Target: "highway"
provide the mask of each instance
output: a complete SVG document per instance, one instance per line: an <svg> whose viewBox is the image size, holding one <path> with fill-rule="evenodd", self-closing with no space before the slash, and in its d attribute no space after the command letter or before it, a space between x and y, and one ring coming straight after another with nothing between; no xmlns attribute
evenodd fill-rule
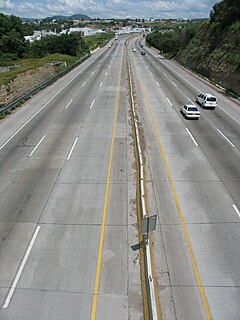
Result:
<svg viewBox="0 0 240 320"><path fill-rule="evenodd" d="M210 319L232 320L240 319L240 253L240 104L226 95L218 88L183 68L173 61L168 61L146 46L142 36L129 38L125 36L116 41L112 41L112 46L100 48L87 60L68 74L36 95L0 123L0 320L46 320L50 319L113 320L144 320L146 302L142 296L141 265L139 250L134 249L139 242L136 191L137 185L136 176L137 172L130 109L130 99L127 60L133 81L134 95L145 161L146 197L149 215L157 214L157 229L152 234L152 255L156 280L156 302L160 310L159 319L191 320ZM200 120L187 120L180 114L180 107L186 103L194 103L199 92L211 92L218 97L219 107L213 110L199 108L201 115ZM140 54L141 50L146 52L145 56Z"/></svg>
<svg viewBox="0 0 240 320"><path fill-rule="evenodd" d="M138 239L136 224L136 210L134 206L136 186L132 140L130 134L132 129L128 122L126 70L124 42L118 42L111 48L106 47L98 50L93 56L63 78L34 97L22 107L1 123L0 170L1 191L0 204L0 228L1 232L0 253L0 298L1 304L0 319L29 320L36 319L107 319L109 314L115 319L127 319L132 315L142 315L142 301L138 253L130 249L129 242L134 245Z"/></svg>
<svg viewBox="0 0 240 320"><path fill-rule="evenodd" d="M141 123L143 127L143 136L146 158L146 173L149 215L158 214L158 230L153 233L153 253L157 285L161 311L163 319L240 319L240 313L240 272L239 268L240 260L239 250L240 236L240 123L240 105L227 96L219 89L189 72L172 61L167 60L148 48L140 48L139 41L133 41L132 48L137 48L137 52L131 54L132 68ZM218 97L219 107L215 110L200 109L201 115L200 120L185 120L179 111L182 104L193 103L200 92L210 92ZM142 49L146 52L146 55L139 55Z"/></svg>

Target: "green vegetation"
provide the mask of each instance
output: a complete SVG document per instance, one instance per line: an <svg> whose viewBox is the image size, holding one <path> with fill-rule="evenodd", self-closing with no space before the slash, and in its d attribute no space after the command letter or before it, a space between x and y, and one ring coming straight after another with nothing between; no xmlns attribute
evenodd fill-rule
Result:
<svg viewBox="0 0 240 320"><path fill-rule="evenodd" d="M3 64L7 61L15 60L25 58L41 58L49 54L57 53L75 56L79 55L82 51L86 51L87 49L82 37L81 33L63 34L59 36L55 35L43 37L38 41L31 43L25 40L24 35L24 29L20 18L13 16L5 16L4 14L0 14L0 60Z"/></svg>
<svg viewBox="0 0 240 320"><path fill-rule="evenodd" d="M5 16L4 14L0 13L0 57L3 58L5 57L9 59L13 59L22 58L24 55L26 51L26 45L24 37L24 33L21 20L17 17L13 16Z"/></svg>
<svg viewBox="0 0 240 320"><path fill-rule="evenodd" d="M66 62L67 66L69 66L76 62L80 57L78 56L73 57L73 56L58 54L52 54L44 57L40 59L36 58L28 59L20 59L16 61L14 61L14 67L9 70L8 72L4 72L0 73L0 85L5 84L6 84L15 78L17 74L25 72L29 70L35 69L42 66L47 65L45 64L55 62L57 61ZM59 65L61 66L55 66L56 71L60 71L63 67L63 65Z"/></svg>
<svg viewBox="0 0 240 320"><path fill-rule="evenodd" d="M29 70L38 68L52 62L64 62L64 64L55 65L54 67L57 72L64 68L73 64L82 57L97 47L103 45L112 38L114 37L114 33L112 32L87 37L83 37L81 33L77 32L69 34L63 34L59 36L55 35L51 35L43 37L40 40L30 43L24 39L24 35L29 34L33 34L33 30L42 30L47 24L43 25L43 23L35 24L23 24L19 18L14 16L6 16L0 13L0 67L9 67L9 70L4 72L0 72L0 85L6 84L15 78L17 74L25 72ZM50 24L48 30L50 30L54 26L56 31L56 25Z"/></svg>
<svg viewBox="0 0 240 320"><path fill-rule="evenodd" d="M240 94L240 13L240 7L239 0L222 0L214 5L208 20L194 23L192 22L174 30L168 31L154 32L148 35L146 39L148 44L157 48L167 57L175 59L188 67L228 88L228 91L233 91Z"/></svg>
<svg viewBox="0 0 240 320"><path fill-rule="evenodd" d="M161 29L161 31L156 31L152 33L147 35L146 40L149 45L159 49L162 53L166 53L170 57L175 57L180 50L186 47L195 36L198 31L204 22L197 22L193 23L189 22L183 26L179 26L169 30Z"/></svg>
<svg viewBox="0 0 240 320"><path fill-rule="evenodd" d="M99 34L91 36L84 37L84 41L86 45L86 46L89 50L93 50L98 47L102 46L108 42L109 40L113 38L115 34L112 32L108 32L110 33L103 34Z"/></svg>
<svg viewBox="0 0 240 320"><path fill-rule="evenodd" d="M51 35L46 36L42 38L38 41L33 42L33 43L28 45L28 50L27 57L38 57L40 58L50 54L56 53L65 54L73 56L77 56L80 52L86 50L87 48L83 40L82 36L80 32L77 32L69 34L62 34L61 36Z"/></svg>

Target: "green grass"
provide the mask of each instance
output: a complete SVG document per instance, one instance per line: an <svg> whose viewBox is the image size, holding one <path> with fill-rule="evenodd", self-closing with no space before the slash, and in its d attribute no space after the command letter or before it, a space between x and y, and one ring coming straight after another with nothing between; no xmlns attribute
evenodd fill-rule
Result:
<svg viewBox="0 0 240 320"><path fill-rule="evenodd" d="M97 35L92 36L84 37L84 40L88 49L87 49L77 56L73 56L60 54L56 53L54 54L48 55L40 59L36 58L29 59L11 60L0 60L0 66L17 66L13 68L6 72L0 72L0 85L7 84L12 80L19 74L27 71L32 70L45 65L45 64L50 63L54 61L62 61L66 62L67 66L69 66L73 64L83 56L87 54L91 50L95 49L96 47L101 46L107 43L110 39L114 37L114 33L113 32L109 33ZM62 65L54 67L59 71L63 70L65 67Z"/></svg>
<svg viewBox="0 0 240 320"><path fill-rule="evenodd" d="M93 50L99 46L101 46L105 44L111 39L114 37L114 33L112 31L111 33L101 34L97 35L89 36L84 37L84 41L87 46L90 49L88 50Z"/></svg>
<svg viewBox="0 0 240 320"><path fill-rule="evenodd" d="M40 59L24 59L8 62L2 63L2 65L15 65L16 67L12 69L8 70L10 71L0 73L0 85L9 83L12 80L19 74L25 72L29 70L32 70L45 65L46 63L50 63L54 61L63 61L67 63L67 66L69 66L77 61L80 57L81 56L75 56L75 57L67 55L57 54L58 53L50 55L44 57ZM59 68L60 70L64 67L60 66Z"/></svg>

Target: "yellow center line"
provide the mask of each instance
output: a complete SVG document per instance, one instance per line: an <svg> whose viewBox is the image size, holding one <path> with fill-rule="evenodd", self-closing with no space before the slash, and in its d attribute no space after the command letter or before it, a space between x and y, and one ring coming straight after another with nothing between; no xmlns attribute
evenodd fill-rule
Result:
<svg viewBox="0 0 240 320"><path fill-rule="evenodd" d="M137 75L144 98L148 111L152 124L153 128L159 147L160 151L164 164L166 172L172 193L173 197L177 210L179 218L185 239L191 262L193 270L197 284L200 295L207 320L212 320L212 316L209 308L205 292L202 283L199 273L195 258L194 257L192 246L189 238L186 226L180 206L176 191L174 185L167 162L156 126L147 97L141 80L138 73L135 63L134 64Z"/></svg>
<svg viewBox="0 0 240 320"><path fill-rule="evenodd" d="M109 188L111 172L112 160L113 152L114 140L116 124L118 107L119 102L120 86L122 70L123 56L123 48L122 50L122 54L120 67L119 71L118 86L115 107L114 120L113 124L112 133L110 152L108 167L107 179L106 183L105 194L103 210L102 216L101 227L99 243L98 254L96 269L95 277L94 288L92 303L91 316L91 320L95 320L96 314L97 302L99 285L101 266L102 255L104 236L107 207L109 192Z"/></svg>

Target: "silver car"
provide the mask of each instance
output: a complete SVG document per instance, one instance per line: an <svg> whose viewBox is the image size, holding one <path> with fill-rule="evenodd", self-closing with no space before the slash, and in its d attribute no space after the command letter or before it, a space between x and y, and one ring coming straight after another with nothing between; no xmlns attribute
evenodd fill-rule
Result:
<svg viewBox="0 0 240 320"><path fill-rule="evenodd" d="M184 117L187 118L192 118L199 119L200 115L200 113L198 109L195 105L187 104L181 107L181 111Z"/></svg>

